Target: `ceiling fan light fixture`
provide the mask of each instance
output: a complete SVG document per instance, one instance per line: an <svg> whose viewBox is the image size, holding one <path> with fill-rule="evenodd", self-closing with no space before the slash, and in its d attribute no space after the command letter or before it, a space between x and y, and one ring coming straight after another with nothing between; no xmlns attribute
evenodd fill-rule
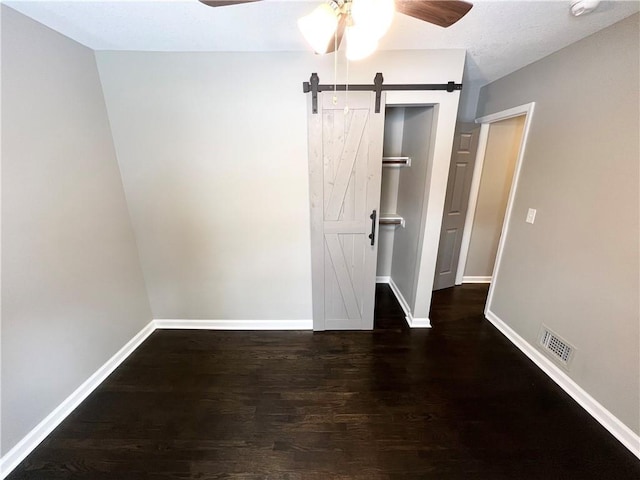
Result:
<svg viewBox="0 0 640 480"><path fill-rule="evenodd" d="M351 12L354 24L367 30L371 36L375 36L378 39L385 35L389 29L393 20L395 9L395 5L394 0L353 0L351 8Z"/></svg>
<svg viewBox="0 0 640 480"><path fill-rule="evenodd" d="M327 0L310 14L298 20L299 27L306 40L313 48L316 53L321 54L337 51L346 29L350 31L351 43L347 57L351 60L365 57L377 48L378 41L390 28L396 9L401 13L442 27L449 27L466 15L472 7L472 3L462 0ZM221 1L220 4L235 3L243 3L260 0L233 0L233 2ZM598 4L598 0L569 0L573 3L589 2ZM212 0L199 0L204 3L211 4Z"/></svg>
<svg viewBox="0 0 640 480"><path fill-rule="evenodd" d="M298 20L298 26L304 37L317 54L322 54L326 53L337 29L339 12L334 9L330 3L323 3L316 8L309 14L303 17Z"/></svg>
<svg viewBox="0 0 640 480"><path fill-rule="evenodd" d="M572 15L577 17L586 14L590 13L596 9L599 5L600 1L598 0L572 0L570 3L570 10Z"/></svg>
<svg viewBox="0 0 640 480"><path fill-rule="evenodd" d="M378 47L378 38L367 29L357 25L347 27L346 32L346 39L347 43L346 48L346 56L349 60L354 61L360 60L365 58L372 54Z"/></svg>

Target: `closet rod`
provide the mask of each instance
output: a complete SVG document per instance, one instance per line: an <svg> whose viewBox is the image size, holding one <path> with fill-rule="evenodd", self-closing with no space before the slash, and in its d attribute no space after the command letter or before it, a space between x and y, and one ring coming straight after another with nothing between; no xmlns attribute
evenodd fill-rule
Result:
<svg viewBox="0 0 640 480"><path fill-rule="evenodd" d="M383 156L382 161L383 166L411 166L411 158L409 157L384 157Z"/></svg>
<svg viewBox="0 0 640 480"><path fill-rule="evenodd" d="M394 219L380 219L379 222L382 225L400 225L402 224L402 220L397 218L392 218Z"/></svg>
<svg viewBox="0 0 640 480"><path fill-rule="evenodd" d="M393 215L386 216L385 214L382 214L379 219L379 224L382 225L400 225L404 227L404 220L402 217Z"/></svg>

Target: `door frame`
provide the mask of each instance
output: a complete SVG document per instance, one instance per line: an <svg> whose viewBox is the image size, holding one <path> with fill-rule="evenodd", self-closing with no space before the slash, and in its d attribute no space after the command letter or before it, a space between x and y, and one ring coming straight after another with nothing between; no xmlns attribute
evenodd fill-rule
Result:
<svg viewBox="0 0 640 480"><path fill-rule="evenodd" d="M528 137L535 108L535 101L492 114L477 118L475 122L481 125L477 155L473 174L467 214L463 231L462 243L456 276L456 285L462 284L463 277L468 255L473 224L480 186L482 170L486 153L491 124L504 120L525 115L525 119L522 136L508 198L500 237L492 274L486 305L490 305L492 299L494 286L498 274L505 242L512 213L514 201L518 186L524 155L526 150Z"/></svg>
<svg viewBox="0 0 640 480"><path fill-rule="evenodd" d="M420 242L418 246L418 261L415 272L414 299L412 306L404 298L403 292L394 291L403 308L408 325L412 328L431 328L429 317L440 235L448 178L449 166L453 144L460 92L432 91L387 91L385 106L426 107L433 107L433 121L429 160L426 176L425 198L416 200L423 202L420 232Z"/></svg>

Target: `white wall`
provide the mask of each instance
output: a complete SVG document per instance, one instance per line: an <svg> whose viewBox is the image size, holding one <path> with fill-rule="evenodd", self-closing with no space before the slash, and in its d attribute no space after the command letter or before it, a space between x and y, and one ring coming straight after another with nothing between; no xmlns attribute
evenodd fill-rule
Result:
<svg viewBox="0 0 640 480"><path fill-rule="evenodd" d="M334 81L332 59L305 53L157 53L99 52L97 56L121 171L135 230L154 317L202 319L308 319L312 318L307 153L307 95L302 93L302 82L318 71L322 84ZM382 71L386 83L443 83L461 80L464 50L380 52L366 62L350 64L349 83L371 83L376 72ZM454 116L443 120L443 125L454 122L459 93L436 92L450 97ZM339 82L345 82L345 65L340 65Z"/></svg>
<svg viewBox="0 0 640 480"><path fill-rule="evenodd" d="M1 420L2 455L7 452L150 321L151 315L112 141L108 120L93 52L2 5L2 321Z"/></svg>
<svg viewBox="0 0 640 480"><path fill-rule="evenodd" d="M639 103L640 81L639 14L610 27L484 87L480 96L478 117L534 101L535 106L520 178L501 262L494 278L493 297L488 309L535 349L542 322L576 347L576 352L568 376L636 434L640 433L639 213ZM524 223L529 206L538 210L534 225Z"/></svg>

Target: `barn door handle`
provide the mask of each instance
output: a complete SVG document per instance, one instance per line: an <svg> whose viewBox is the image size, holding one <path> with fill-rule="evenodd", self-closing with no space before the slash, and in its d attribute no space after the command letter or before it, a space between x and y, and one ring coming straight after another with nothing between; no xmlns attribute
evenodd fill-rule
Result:
<svg viewBox="0 0 640 480"><path fill-rule="evenodd" d="M371 232L368 236L368 237L371 241L371 246L373 246L375 242L375 234L376 214L376 210L373 210L370 216L370 218L372 221L371 228Z"/></svg>

